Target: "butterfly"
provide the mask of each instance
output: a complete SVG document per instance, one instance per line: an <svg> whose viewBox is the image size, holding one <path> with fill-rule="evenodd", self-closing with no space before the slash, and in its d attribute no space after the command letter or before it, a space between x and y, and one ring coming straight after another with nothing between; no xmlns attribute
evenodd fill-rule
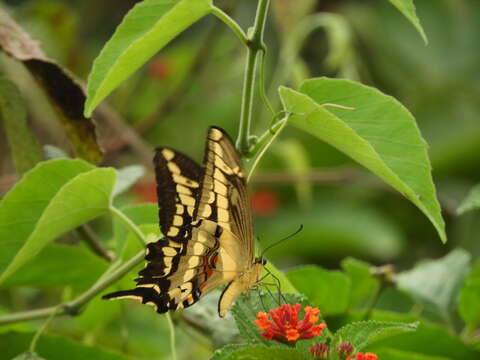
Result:
<svg viewBox="0 0 480 360"><path fill-rule="evenodd" d="M218 304L218 315L223 317L240 294L258 285L262 271L266 262L262 257L256 258L254 252L254 241L251 211L246 186L246 175L243 169L241 159L232 141L225 131L217 127L210 127L207 136L203 167L181 153L168 148L157 148L154 162L156 173L160 226L164 237L147 245L145 258L147 262L145 268L139 272L135 289L115 292L104 296L105 299L132 298L154 307L158 313L189 307L195 303L205 294L222 284L227 284L220 297Z"/></svg>

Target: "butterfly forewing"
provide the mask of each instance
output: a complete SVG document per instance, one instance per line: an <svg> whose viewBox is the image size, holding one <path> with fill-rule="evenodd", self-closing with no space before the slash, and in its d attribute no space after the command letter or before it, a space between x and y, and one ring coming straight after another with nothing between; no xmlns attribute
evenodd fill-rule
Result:
<svg viewBox="0 0 480 360"><path fill-rule="evenodd" d="M201 185L198 208L193 217L207 219L217 223L234 234L242 244L244 259L251 263L254 257L253 248L253 236L252 219L248 195L246 188L246 179L241 160L232 141L227 134L218 128L212 127L209 131L206 146L204 163L205 167Z"/></svg>

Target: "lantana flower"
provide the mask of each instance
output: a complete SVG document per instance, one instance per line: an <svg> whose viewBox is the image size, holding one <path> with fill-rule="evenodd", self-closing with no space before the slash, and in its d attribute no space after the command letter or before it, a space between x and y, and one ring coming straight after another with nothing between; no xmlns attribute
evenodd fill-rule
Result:
<svg viewBox="0 0 480 360"><path fill-rule="evenodd" d="M368 352L364 353L360 352L358 352L354 358L350 357L349 357L345 360L378 360L378 356L376 354Z"/></svg>
<svg viewBox="0 0 480 360"><path fill-rule="evenodd" d="M267 313L263 312L258 312L257 318L254 322L262 332L261 336L266 339L284 343L295 342L300 339L308 339L322 335L322 330L327 327L325 323L315 324L318 323L320 310L310 306L304 307L305 316L302 320L298 320L301 304L296 304L292 305L286 304L271 310Z"/></svg>

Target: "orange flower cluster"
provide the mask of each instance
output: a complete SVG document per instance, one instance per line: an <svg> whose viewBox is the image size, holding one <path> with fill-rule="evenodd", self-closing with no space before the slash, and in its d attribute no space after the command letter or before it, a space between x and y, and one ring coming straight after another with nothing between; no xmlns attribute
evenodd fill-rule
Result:
<svg viewBox="0 0 480 360"><path fill-rule="evenodd" d="M378 356L376 354L372 353L369 352L365 353L358 352L354 358L349 357L345 360L378 360Z"/></svg>
<svg viewBox="0 0 480 360"><path fill-rule="evenodd" d="M315 324L319 319L320 310L310 306L304 307L305 316L302 320L298 320L301 304L296 304L292 305L286 304L274 309L270 310L268 314L260 311L257 315L257 320L254 321L260 330L264 332L260 335L265 339L278 341L283 343L290 342L295 342L300 339L308 339L322 335L322 330L327 327L325 323Z"/></svg>

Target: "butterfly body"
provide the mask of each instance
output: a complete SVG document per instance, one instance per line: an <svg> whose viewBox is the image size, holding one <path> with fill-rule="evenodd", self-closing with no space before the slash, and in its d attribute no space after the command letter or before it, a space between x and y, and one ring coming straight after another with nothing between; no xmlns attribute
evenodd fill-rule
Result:
<svg viewBox="0 0 480 360"><path fill-rule="evenodd" d="M241 160L231 140L223 130L212 126L208 133L203 168L184 155L169 148L158 149L154 160L157 178L157 192L160 208L159 213L161 230L165 237L147 245L145 258L147 262L146 267L138 275L136 288L105 295L105 299L133 298L152 306L160 313L192 306L202 295L223 284L227 284L219 301L218 311L220 316L224 316L240 293L257 285L265 262L255 258L253 246L254 242L250 207Z"/></svg>

